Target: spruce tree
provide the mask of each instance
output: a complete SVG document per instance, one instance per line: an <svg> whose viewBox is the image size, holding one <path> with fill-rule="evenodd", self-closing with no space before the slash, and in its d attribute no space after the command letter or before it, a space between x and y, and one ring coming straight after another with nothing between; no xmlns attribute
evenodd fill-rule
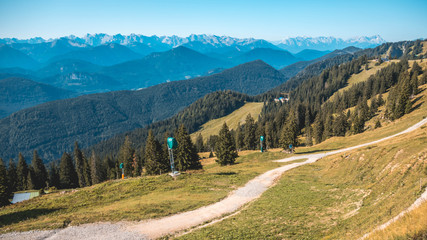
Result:
<svg viewBox="0 0 427 240"><path fill-rule="evenodd" d="M26 189L28 190L32 190L36 189L36 185L35 184L36 180L34 171L32 167L30 166L28 170L27 180Z"/></svg>
<svg viewBox="0 0 427 240"><path fill-rule="evenodd" d="M53 187L60 188L60 184L59 171L58 166L54 163L56 162L52 162L50 165L49 172L49 187Z"/></svg>
<svg viewBox="0 0 427 240"><path fill-rule="evenodd" d="M216 147L216 153L217 157L216 162L220 164L221 166L233 164L238 156L233 139L228 128L228 127L225 122L224 123L221 130L220 129L218 143Z"/></svg>
<svg viewBox="0 0 427 240"><path fill-rule="evenodd" d="M34 150L33 155L32 164L32 168L34 172L33 180L34 180L33 184L34 184L35 189L41 189L45 187L48 179L48 175L44 164L43 163L36 150Z"/></svg>
<svg viewBox="0 0 427 240"><path fill-rule="evenodd" d="M345 136L347 128L347 118L345 114L341 112L336 118L334 122L333 123L333 131L335 136Z"/></svg>
<svg viewBox="0 0 427 240"><path fill-rule="evenodd" d="M92 153L90 159L91 180L92 184L97 184L101 182L102 182L102 167L100 159L99 159L95 153L95 151L92 151Z"/></svg>
<svg viewBox="0 0 427 240"><path fill-rule="evenodd" d="M59 173L60 187L63 188L75 188L79 186L79 181L71 156L67 153L65 151L61 158L60 165Z"/></svg>
<svg viewBox="0 0 427 240"><path fill-rule="evenodd" d="M176 139L178 143L178 146L176 150L175 166L178 171L185 171L191 169L201 169L202 167L196 150L191 140L191 138L186 129L183 123L179 128L176 135Z"/></svg>
<svg viewBox="0 0 427 240"><path fill-rule="evenodd" d="M28 166L25 159L21 153L19 153L17 171L17 190L20 191L24 190L26 189L27 181L28 170Z"/></svg>
<svg viewBox="0 0 427 240"><path fill-rule="evenodd" d="M202 136L200 132L197 136L196 141L196 146L197 152L203 152L204 150L203 136Z"/></svg>
<svg viewBox="0 0 427 240"><path fill-rule="evenodd" d="M242 129L239 121L238 124L238 125L236 129L236 136L235 143L237 151L239 151L244 148L244 139L243 139L244 137L242 133Z"/></svg>
<svg viewBox="0 0 427 240"><path fill-rule="evenodd" d="M9 200L10 195L7 178L7 173L5 165L3 159L0 158L0 207L7 205L10 203Z"/></svg>
<svg viewBox="0 0 427 240"><path fill-rule="evenodd" d="M134 168L133 167L133 163L135 155L135 151L129 138L129 136L126 136L124 143L121 147L119 151L118 157L119 163L124 163L124 170L125 176L133 176L133 172Z"/></svg>
<svg viewBox="0 0 427 240"><path fill-rule="evenodd" d="M10 159L9 162L9 166L7 172L8 191L10 193L17 191L17 185L18 181L17 170L15 162L14 163L13 159Z"/></svg>
<svg viewBox="0 0 427 240"><path fill-rule="evenodd" d="M150 175L161 174L167 172L169 169L169 163L168 159L164 159L163 160L164 156L162 153L162 148L160 144L154 137L151 129L150 128L148 135L146 143L145 152L145 165L146 173Z"/></svg>
<svg viewBox="0 0 427 240"><path fill-rule="evenodd" d="M254 119L250 116L252 115L248 114L245 121L244 132L244 140L245 148L249 150L253 150L255 149L257 144L255 132L255 128Z"/></svg>
<svg viewBox="0 0 427 240"><path fill-rule="evenodd" d="M313 133L310 121L310 111L307 105L306 109L305 118L305 142L306 146L311 146L313 145L313 141L312 136Z"/></svg>
<svg viewBox="0 0 427 240"><path fill-rule="evenodd" d="M274 129L273 128L273 124L271 122L267 122L265 126L265 147L266 149L273 148L274 146L273 133Z"/></svg>
<svg viewBox="0 0 427 240"><path fill-rule="evenodd" d="M289 149L289 145L297 146L298 142L298 126L296 117L294 112L291 112L286 121L285 125L282 129L280 141L280 144L283 149Z"/></svg>
<svg viewBox="0 0 427 240"><path fill-rule="evenodd" d="M380 118L378 118L375 124L375 129L380 128L381 127L381 123L379 119Z"/></svg>
<svg viewBox="0 0 427 240"><path fill-rule="evenodd" d="M316 143L317 144L321 143L323 140L324 125L322 120L320 116L320 114L316 119L314 124L314 128L313 133L314 131L314 136Z"/></svg>
<svg viewBox="0 0 427 240"><path fill-rule="evenodd" d="M77 174L78 179L79 187L83 187L88 186L85 176L85 167L84 158L85 158L79 147L77 140L74 145L74 157L75 167Z"/></svg>

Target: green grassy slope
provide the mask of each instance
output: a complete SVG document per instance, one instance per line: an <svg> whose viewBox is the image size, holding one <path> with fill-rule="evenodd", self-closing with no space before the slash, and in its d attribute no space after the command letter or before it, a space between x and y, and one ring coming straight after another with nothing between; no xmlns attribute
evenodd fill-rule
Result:
<svg viewBox="0 0 427 240"><path fill-rule="evenodd" d="M218 134L222 126L225 122L230 129L235 129L237 128L239 121L241 125L245 123L245 118L249 113L256 121L263 107L263 103L257 102L253 102L251 103L246 103L245 105L226 116L221 118L212 120L202 125L201 129L191 135L193 141L194 143L199 133L203 135L203 139L207 140L209 136Z"/></svg>
<svg viewBox="0 0 427 240"><path fill-rule="evenodd" d="M303 166L285 173L276 186L270 189L260 198L240 213L221 222L180 237L184 239L226 239L230 238L241 239L357 239L398 214L411 205L421 193L419 182L421 178L422 188L427 187L427 176L425 170L427 166L427 125L416 131L394 138L390 140L360 149L324 158L313 164ZM426 91L423 85L421 97L415 105L421 104L419 108L388 127L380 128L371 132L360 134L361 139L354 138L344 142L345 138L333 139L323 146L329 149L338 148L380 138L384 135L388 135L421 120L423 115L427 115ZM427 223L424 223L424 229L427 229Z"/></svg>

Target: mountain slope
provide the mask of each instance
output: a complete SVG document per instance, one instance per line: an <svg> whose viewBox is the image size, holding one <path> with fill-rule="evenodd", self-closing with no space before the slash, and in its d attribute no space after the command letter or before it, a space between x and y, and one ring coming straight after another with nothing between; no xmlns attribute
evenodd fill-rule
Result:
<svg viewBox="0 0 427 240"><path fill-rule="evenodd" d="M224 67L229 64L206 56L193 50L183 47L178 47L169 51L156 53L153 53L140 60L131 61L105 68L102 72L104 74L110 76L125 85L129 89L142 88L151 86L168 81L186 79L204 75L210 70L217 68Z"/></svg>
<svg viewBox="0 0 427 240"><path fill-rule="evenodd" d="M45 102L52 101L60 99L68 98L77 96L77 94L73 92L43 84L32 81L27 79L21 78L8 78L0 80L0 118L6 117L8 115L19 110L37 105Z"/></svg>
<svg viewBox="0 0 427 240"><path fill-rule="evenodd" d="M275 50L268 48L257 48L242 54L236 57L232 58L232 61L239 63L243 63L256 60L261 60L274 67L278 69L282 68L288 65L300 61L294 56L287 51L279 50Z"/></svg>
<svg viewBox="0 0 427 240"><path fill-rule="evenodd" d="M33 69L37 67L38 63L33 59L22 52L3 44L0 44L0 68L10 68L17 67L27 69Z"/></svg>
<svg viewBox="0 0 427 240"><path fill-rule="evenodd" d="M282 75L276 70L262 61L256 61L241 65L211 76L161 84L145 89L137 91L121 91L81 96L76 98L51 102L17 112L8 117L0 120L0 142L5 143L0 146L0 155L4 158L15 157L19 151L27 156L36 148L45 160L51 160L59 156L62 152L71 150L74 141L80 141L82 148L91 145L120 133L145 126L150 123L170 117L196 100L214 91L229 89L253 95L264 92L271 88L280 84L283 80Z"/></svg>
<svg viewBox="0 0 427 240"><path fill-rule="evenodd" d="M296 57L304 60L307 61L322 57L323 56L331 52L332 51L321 51L310 49L305 49L293 55Z"/></svg>
<svg viewBox="0 0 427 240"><path fill-rule="evenodd" d="M69 59L86 61L96 65L107 66L113 65L137 59L142 57L141 55L136 53L128 48L119 44L112 43L103 45L97 47L75 51L69 52L65 54L54 57L49 62L55 62L60 60Z"/></svg>

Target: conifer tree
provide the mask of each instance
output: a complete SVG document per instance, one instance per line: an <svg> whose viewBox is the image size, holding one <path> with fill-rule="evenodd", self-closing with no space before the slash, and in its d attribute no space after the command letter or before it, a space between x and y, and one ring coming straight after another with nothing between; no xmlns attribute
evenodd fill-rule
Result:
<svg viewBox="0 0 427 240"><path fill-rule="evenodd" d="M17 171L17 190L19 191L26 190L28 171L28 166L25 159L21 153L19 153Z"/></svg>
<svg viewBox="0 0 427 240"><path fill-rule="evenodd" d="M33 180L34 180L33 184L35 189L41 189L45 187L48 179L48 175L44 164L43 163L36 150L34 150L33 155L32 164L32 168L34 172Z"/></svg>
<svg viewBox="0 0 427 240"><path fill-rule="evenodd" d="M313 133L314 131L314 136L316 143L317 144L321 143L323 140L324 125L322 120L320 116L318 116L315 121L314 126Z"/></svg>
<svg viewBox="0 0 427 240"><path fill-rule="evenodd" d="M191 169L201 169L202 167L196 150L186 129L184 125L181 125L178 130L176 135L176 139L178 143L178 146L176 150L175 166L178 171L185 171Z"/></svg>
<svg viewBox="0 0 427 240"><path fill-rule="evenodd" d="M244 148L244 139L243 139L244 137L242 133L242 129L239 121L238 124L238 125L236 129L236 136L235 143L237 151L239 151Z"/></svg>
<svg viewBox="0 0 427 240"><path fill-rule="evenodd" d="M228 128L228 127L225 122L224 123L221 130L220 129L218 143L216 147L216 153L217 157L216 162L218 162L221 166L233 164L238 156L233 139Z"/></svg>
<svg viewBox="0 0 427 240"><path fill-rule="evenodd" d="M31 165L28 170L26 189L29 190L37 189L36 188L35 182L36 182L34 170L33 169Z"/></svg>
<svg viewBox="0 0 427 240"><path fill-rule="evenodd" d="M10 159L9 162L9 166L7 171L7 175L8 191L10 193L17 191L17 180L18 182L17 170L15 162L14 163L13 159Z"/></svg>
<svg viewBox="0 0 427 240"><path fill-rule="evenodd" d="M305 142L306 146L312 146L313 144L313 140L312 138L313 132L310 121L310 110L308 106L308 105L306 106L305 115L304 127L305 129Z"/></svg>
<svg viewBox="0 0 427 240"><path fill-rule="evenodd" d="M71 157L68 153L64 152L61 158L60 165L59 173L60 187L63 188L75 188L79 186L78 177Z"/></svg>
<svg viewBox="0 0 427 240"><path fill-rule="evenodd" d="M283 149L288 149L291 144L295 147L298 143L298 126L296 117L294 112L291 112L287 119L284 127L283 128L281 133L280 144Z"/></svg>
<svg viewBox="0 0 427 240"><path fill-rule="evenodd" d="M274 129L273 128L273 124L271 122L267 122L265 126L265 148L267 149L272 148L274 147L273 140L273 133Z"/></svg>
<svg viewBox="0 0 427 240"><path fill-rule="evenodd" d="M333 123L333 131L335 136L345 136L347 128L347 118L345 114L341 112L336 118L334 122Z"/></svg>
<svg viewBox="0 0 427 240"><path fill-rule="evenodd" d="M92 153L90 159L91 180L92 184L97 184L101 182L102 182L102 167L100 159L99 159L95 153L95 151L92 151Z"/></svg>
<svg viewBox="0 0 427 240"><path fill-rule="evenodd" d="M375 124L375 129L380 128L381 127L381 123L379 119L380 118L378 118Z"/></svg>
<svg viewBox="0 0 427 240"><path fill-rule="evenodd" d="M162 148L159 142L154 138L152 130L150 128L148 135L146 143L145 152L145 165L146 173L150 175L161 174L167 172L169 169L169 163L168 159L164 159L163 160L164 156L162 153Z"/></svg>
<svg viewBox="0 0 427 240"><path fill-rule="evenodd" d="M333 136L333 119L332 114L328 114L324 123L324 139L327 139Z"/></svg>
<svg viewBox="0 0 427 240"><path fill-rule="evenodd" d="M60 188L60 184L59 171L57 164L54 163L56 162L52 162L50 165L49 172L49 187L53 187Z"/></svg>
<svg viewBox="0 0 427 240"><path fill-rule="evenodd" d="M204 150L203 136L202 136L200 132L197 136L196 141L196 146L197 152L203 152Z"/></svg>
<svg viewBox="0 0 427 240"><path fill-rule="evenodd" d="M9 200L10 192L7 190L9 189L7 183L8 185L6 168L3 159L0 158L0 207L7 205L10 203Z"/></svg>
<svg viewBox="0 0 427 240"><path fill-rule="evenodd" d="M245 121L244 132L244 140L245 148L249 150L254 150L256 147L257 143L255 133L255 127L254 120L250 114L248 114Z"/></svg>
<svg viewBox="0 0 427 240"><path fill-rule="evenodd" d="M74 159L76 172L77 172L79 187L83 187L88 186L85 176L85 165L84 161L85 158L79 147L77 140L74 145Z"/></svg>
<svg viewBox="0 0 427 240"><path fill-rule="evenodd" d="M124 163L124 170L125 176L133 176L133 169L134 171L133 165L135 153L135 151L129 138L129 136L126 136L124 143L121 147L119 151L118 157L119 163Z"/></svg>

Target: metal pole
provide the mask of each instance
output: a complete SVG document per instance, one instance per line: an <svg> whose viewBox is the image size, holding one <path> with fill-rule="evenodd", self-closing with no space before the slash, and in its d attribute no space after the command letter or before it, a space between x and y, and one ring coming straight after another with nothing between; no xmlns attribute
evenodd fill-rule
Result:
<svg viewBox="0 0 427 240"><path fill-rule="evenodd" d="M263 141L261 139L260 143L261 147L261 152L263 152Z"/></svg>
<svg viewBox="0 0 427 240"><path fill-rule="evenodd" d="M174 174L175 170L174 164L173 149L169 149L169 151L170 161L172 174Z"/></svg>
<svg viewBox="0 0 427 240"><path fill-rule="evenodd" d="M124 168L122 168L122 179L124 179Z"/></svg>

